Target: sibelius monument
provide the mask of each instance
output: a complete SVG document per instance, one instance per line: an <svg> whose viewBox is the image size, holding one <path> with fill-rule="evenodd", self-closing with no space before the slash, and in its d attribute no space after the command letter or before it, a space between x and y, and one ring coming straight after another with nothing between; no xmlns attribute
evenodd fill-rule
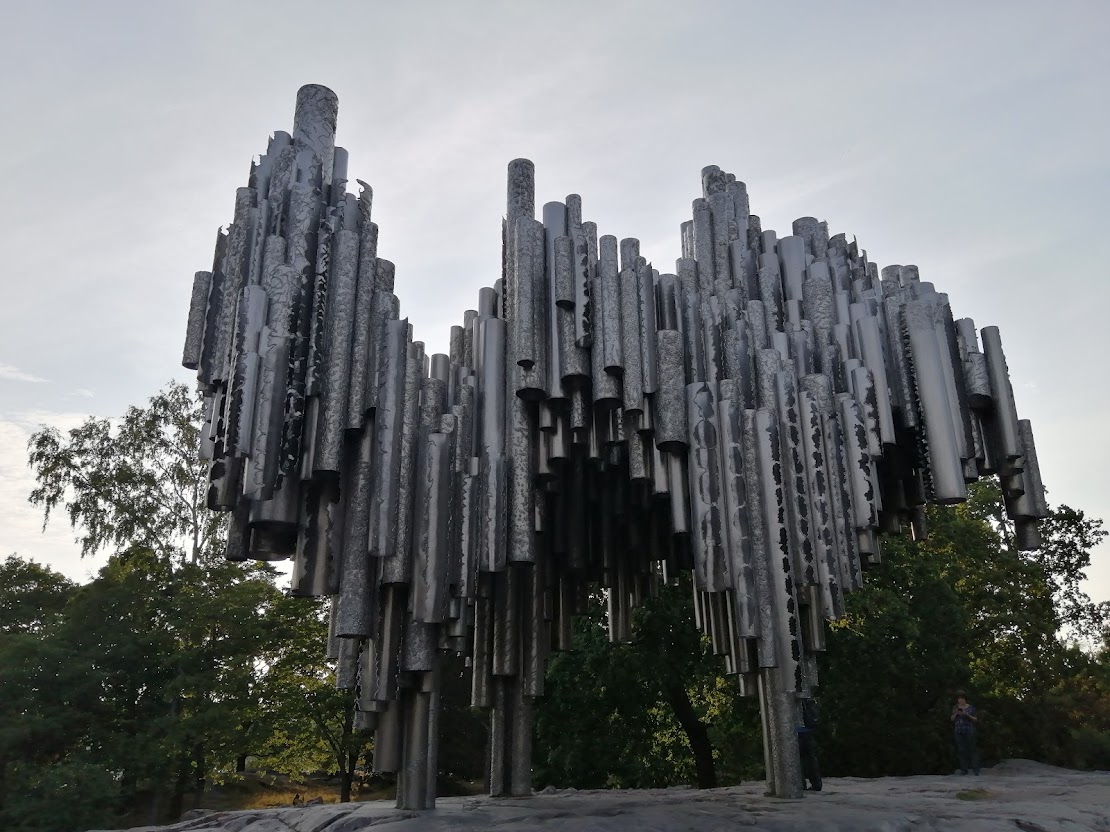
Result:
<svg viewBox="0 0 1110 832"><path fill-rule="evenodd" d="M338 97L324 86L299 90L292 134L278 131L236 195L233 223L218 234L213 267L195 275L182 364L196 371L208 413L201 452L210 462L209 508L231 514L228 559L293 560L292 594L331 597L329 645L339 687L356 691L356 728L374 734L374 770L398 773L398 807L431 808L435 803L439 656L463 654L472 672L471 703L491 712L490 794L530 795L533 702L542 695L549 653L570 647L571 625L591 589L604 588L611 639L629 639L632 610L658 587L692 571L696 621L743 694L760 698L768 786L780 797L802 796L794 717L817 683L817 656L825 647L825 623L843 616L844 598L880 560L880 533L925 534L924 504L965 501L967 482L997 474L1021 549L1038 548L1038 521L1048 514L1030 423L1018 418L998 330L953 317L948 299L911 266L876 266L856 243L805 216L782 238L750 213L746 185L714 166L705 168L673 273L661 273L640 255L638 240L599 235L576 194L536 209L532 162L509 162L501 275L450 330L450 354L428 355L398 307L394 263L380 257L370 187L348 194L348 154L335 144Z"/></svg>

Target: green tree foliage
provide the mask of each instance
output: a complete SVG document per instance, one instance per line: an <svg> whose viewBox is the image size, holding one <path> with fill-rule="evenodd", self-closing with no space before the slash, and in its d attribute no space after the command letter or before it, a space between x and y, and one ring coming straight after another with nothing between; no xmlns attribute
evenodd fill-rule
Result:
<svg viewBox="0 0 1110 832"><path fill-rule="evenodd" d="M665 588L636 612L632 643L609 644L603 598L594 595L587 614L577 621L572 650L554 657L547 676L547 695L537 703L536 775L538 783L587 788L618 787L658 787L684 783L707 785L736 782L763 770L756 703L739 697L736 680L722 676L723 664L693 626L692 590L688 577L677 586Z"/></svg>
<svg viewBox="0 0 1110 832"><path fill-rule="evenodd" d="M353 699L350 691L337 691L330 671L322 662L322 651L328 633L322 604L316 600L315 614L306 621L303 599L290 599L293 603L285 605L292 627L302 629L302 636L287 641L283 652L270 667L263 692L260 712L265 740L254 753L267 769L293 775L305 772L336 771L340 778L340 801L350 800L354 772L360 758L367 748L368 738L353 731ZM303 638L305 632L314 632L313 638Z"/></svg>
<svg viewBox="0 0 1110 832"><path fill-rule="evenodd" d="M271 566L228 563L221 556L226 524L204 507L205 467L197 458L200 414L197 399L182 385L170 385L144 406L131 408L117 426L94 418L65 435L45 427L32 436L28 451L39 483L30 498L48 515L57 508L67 512L85 554L108 550L109 558L95 580L78 588L53 571L13 556L0 565L0 778L0 829L60 830L110 824L114 817L148 823L177 818L189 795L242 769L249 756L261 767L296 774L322 767L336 771L330 731L344 716L343 704L322 654L327 628L321 602L290 598L275 585L276 572ZM89 811L79 816L56 808L55 794L77 794ZM362 747L347 730L346 743L355 755ZM306 703L313 703L313 719L301 719Z"/></svg>
<svg viewBox="0 0 1110 832"><path fill-rule="evenodd" d="M1083 511L1061 504L1041 525L1042 546L1033 556L1044 569L1055 607L1062 624L1083 639L1097 640L1110 620L1110 601L1095 605L1081 588L1081 582L1086 579L1086 570L1091 564L1091 552L1107 535L1101 519L1087 517Z"/></svg>
<svg viewBox="0 0 1110 832"><path fill-rule="evenodd" d="M10 832L66 832L111 826L117 816L118 788L114 774L95 762L89 762L78 752L49 765L16 764L10 776L9 796L0 816L4 829Z"/></svg>
<svg viewBox="0 0 1110 832"><path fill-rule="evenodd" d="M826 725L824 730L825 762L831 773L866 775L951 771L953 762L947 715L955 688L968 688L981 712L980 747L985 758L1027 757L1066 765L1087 763L1074 755L1076 715L1063 705L1057 690L1073 689L1074 674L1100 660L1067 645L1061 637L1061 627L1083 624L1088 630L1100 620L1100 610L1079 588L1094 545L1102 538L1101 523L1065 506L1057 508L1042 529L1043 546L1037 552L1023 553L1012 547L1013 533L1004 518L1001 494L993 481L972 486L967 505L929 508L929 538L917 543L904 538L885 538L883 565L868 572L865 588L849 598L847 618L835 625L821 679Z"/></svg>
<svg viewBox="0 0 1110 832"><path fill-rule="evenodd" d="M322 601L291 598L276 587L272 566L225 563L220 554L226 525L204 508L205 472L196 455L200 416L196 399L186 388L172 385L116 423L93 419L64 435L46 427L33 436L28 450L39 483L30 498L47 514L65 510L84 552L110 554L96 580L79 588L48 568L12 555L0 567L0 829L50 831L172 819L206 783L232 777L248 763L292 775L319 770L341 773L343 798L366 741L352 732L348 696L338 692L322 653L328 627ZM819 679L821 764L830 776L950 772L954 762L948 711L955 688L965 687L980 710L980 748L986 760L1020 756L1066 765L1110 768L1110 636L1105 609L1080 591L1092 550L1105 535L1101 522L1067 506L1057 507L1042 528L1043 544L1037 552L1017 552L996 484L973 486L967 505L929 508L929 539L885 538L883 563L869 572L865 588L849 598L846 617L832 625ZM631 643L609 644L603 595L597 593L576 625L573 650L554 656L536 715L536 785L623 787L727 784L764 776L758 711L694 627L689 578L649 600L636 614ZM448 660L443 671L441 773L472 780L483 773L486 732L468 700L468 668Z"/></svg>
<svg viewBox="0 0 1110 832"><path fill-rule="evenodd" d="M345 699L335 688L333 676L322 655L327 636L326 607L321 599L294 598L283 594L277 598L269 613L276 628L286 636L261 660L264 673L250 693L251 709L243 730L248 742L244 748L266 769L292 776L320 770L336 770L334 738L342 735L345 716ZM247 760L240 758L235 765L240 770Z"/></svg>
<svg viewBox="0 0 1110 832"><path fill-rule="evenodd" d="M12 554L0 566L0 633L7 634L19 633L40 634L51 625L57 621L75 589L74 584L61 574L32 561L25 561Z"/></svg>
<svg viewBox="0 0 1110 832"><path fill-rule="evenodd" d="M1060 713L1067 732L1066 743L1069 754L1067 761L1078 768L1110 770L1110 630L1105 630L1103 644L1094 652L1086 652L1073 645L1067 648L1065 659L1067 668L1051 691L1050 700L1055 710Z"/></svg>
<svg viewBox="0 0 1110 832"><path fill-rule="evenodd" d="M203 421L200 399L183 384L171 384L150 399L145 407L130 407L115 428L109 420L90 418L64 435L55 428L46 425L32 435L28 445L29 461L38 482L29 499L44 510L44 526L57 508L64 508L77 534L83 556L107 549L145 548L164 557L195 562L221 540L227 524L223 516L206 510L207 465L199 459L200 431Z"/></svg>
<svg viewBox="0 0 1110 832"><path fill-rule="evenodd" d="M969 618L953 580L946 574L938 558L923 556L923 546L903 538L884 540L882 565L867 572L864 589L848 597L846 617L831 628L820 676L822 765L827 772L865 776L918 773L923 770L941 770L947 762L950 739L944 731L949 696L955 687L968 685ZM929 545L947 551L952 544L967 552L985 541L985 531L976 527L947 530L934 521Z"/></svg>
<svg viewBox="0 0 1110 832"><path fill-rule="evenodd" d="M471 707L471 684L472 670L462 657L449 654L443 657L440 669L440 693L439 708L440 743L438 751L438 761L440 794L448 794L461 782L483 781L488 775L485 747L488 740L488 720L484 711Z"/></svg>
<svg viewBox="0 0 1110 832"><path fill-rule="evenodd" d="M259 698L269 660L282 651L290 633L270 613L282 601L267 566L247 567L214 559L172 570L164 559L146 549L136 549L112 558L96 580L77 592L58 635L87 663L99 686L101 711L87 739L121 773L125 799L133 801L144 795L161 797L170 786L169 815L178 809L185 793L200 787L213 771L249 751L259 732L249 733L259 718Z"/></svg>
<svg viewBox="0 0 1110 832"><path fill-rule="evenodd" d="M136 548L112 557L94 581L75 590L53 625L38 633L6 632L0 639L0 760L7 775L3 792L12 795L20 783L52 783L61 775L45 771L63 765L61 772L100 770L111 774L114 809L140 811L139 819L160 820L178 815L188 793L196 793L208 782L231 776L249 754L266 768L291 773L334 767L320 723L298 719L305 702L312 700L322 719L342 720L343 710L321 655L326 630L318 606L289 598L275 587L273 569L206 559L174 569L159 554ZM19 812L30 811L29 797L22 795ZM9 820L5 812L14 811L5 799L0 821ZM46 810L50 798L43 792L41 809ZM9 593L0 584L0 603Z"/></svg>
<svg viewBox="0 0 1110 832"><path fill-rule="evenodd" d="M602 600L593 598L588 614L575 621L574 650L554 656L547 674L544 698L536 703L535 773L537 784L589 788L651 786L661 784L654 741L661 710L649 678L642 671L627 645L609 645Z"/></svg>
<svg viewBox="0 0 1110 832"><path fill-rule="evenodd" d="M967 505L928 508L929 537L920 543L899 535L883 538L883 563L868 572L864 588L849 597L846 617L832 625L820 671L821 724L818 731L823 769L830 775L876 775L951 772L955 761L948 715L956 688L968 688L981 713L980 746L986 760L1025 756L1064 765L1110 768L1110 649L1085 651L1061 638L1069 629L1106 632L1104 611L1080 591L1092 548L1104 537L1100 522L1064 505L1042 527L1042 548L1030 554L1016 551L996 483L973 485ZM758 713L753 701L736 696L736 688L693 629L689 587L669 589L638 612L634 641L625 645L609 645L600 598L577 626L573 651L556 656L549 671L547 696L537 707L537 777L541 782L582 787L651 786L698 782L695 758L668 693L682 686L711 743L717 776L722 784L763 775Z"/></svg>
<svg viewBox="0 0 1110 832"><path fill-rule="evenodd" d="M111 819L116 784L107 785L107 798L91 797L80 790L84 784L103 783L106 770L82 759L76 739L89 724L98 704L98 690L91 675L55 633L64 619L66 606L74 595L75 587L63 576L43 566L11 556L0 567L0 609L4 619L0 631L0 751L0 828L58 830L81 828ZM57 793L66 779L74 785L69 794L86 798L80 806L51 804L43 796Z"/></svg>

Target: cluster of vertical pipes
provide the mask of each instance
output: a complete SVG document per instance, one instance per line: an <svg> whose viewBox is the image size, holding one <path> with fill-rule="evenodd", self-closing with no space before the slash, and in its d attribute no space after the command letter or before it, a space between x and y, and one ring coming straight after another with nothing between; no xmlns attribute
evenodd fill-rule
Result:
<svg viewBox="0 0 1110 832"><path fill-rule="evenodd" d="M398 806L418 809L435 805L439 663L445 652L465 656L472 675L472 705L490 710L490 792L529 795L532 715L551 651L569 648L573 619L600 586L613 640L631 638L631 611L658 587L692 571L696 620L744 694L760 697L768 782L779 796L801 795L795 727L798 704L817 685L816 655L825 648L825 623L843 616L844 597L880 559L879 532L925 532L924 504L962 502L968 481L999 475L1021 547L1037 548L1037 520L1047 515L1031 428L1017 416L998 331L953 318L947 299L910 266L876 267L859 247L812 218L801 218L782 239L750 213L745 185L716 167L705 168L674 273L661 274L640 255L638 240L599 236L576 194L535 211L533 164L510 162L501 275L451 331L449 355L428 355L400 314L392 262L379 257L370 188L347 194L347 153L334 145L338 99L329 89L311 84L299 90L293 133L277 132L236 197L234 222L218 235L213 268L195 276L183 365L196 370L209 413L201 450L211 465L209 508L231 513L228 559L294 560L292 592L331 598L330 651L340 688L354 692L356 729L374 733L374 768L398 774Z"/></svg>

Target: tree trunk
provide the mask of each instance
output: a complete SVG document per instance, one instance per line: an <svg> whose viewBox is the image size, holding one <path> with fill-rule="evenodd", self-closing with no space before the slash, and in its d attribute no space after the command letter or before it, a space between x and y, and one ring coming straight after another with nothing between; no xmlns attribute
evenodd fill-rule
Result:
<svg viewBox="0 0 1110 832"><path fill-rule="evenodd" d="M195 777L194 781L195 793L195 798L198 803L202 799L206 785L206 779L207 771L204 745L201 743L197 743L194 748Z"/></svg>
<svg viewBox="0 0 1110 832"><path fill-rule="evenodd" d="M137 791L137 787L136 778L131 768L125 768L120 778L120 794L122 803L129 806L136 803Z"/></svg>
<svg viewBox="0 0 1110 832"><path fill-rule="evenodd" d="M251 748L251 743L249 733L253 725L254 720L247 720L241 724L242 744L248 748ZM236 756L235 761L235 769L236 773L243 773L246 769L246 762L250 752L245 752Z"/></svg>
<svg viewBox="0 0 1110 832"><path fill-rule="evenodd" d="M341 771L340 803L350 802L351 796L354 773L357 766L358 758L358 753L348 753L344 764Z"/></svg>
<svg viewBox="0 0 1110 832"><path fill-rule="evenodd" d="M179 819L184 810L184 797L187 790L191 766L188 754L182 754L174 783L166 816L166 820L175 821Z"/></svg>
<svg viewBox="0 0 1110 832"><path fill-rule="evenodd" d="M340 786L340 793L339 802L342 803L350 802L354 770L357 762L357 756L341 751L335 755L339 764Z"/></svg>
<svg viewBox="0 0 1110 832"><path fill-rule="evenodd" d="M717 784L711 746L706 725L698 717L684 687L680 685L671 685L666 692L667 698L675 714L676 718L686 734L695 759L697 782L698 788L715 788Z"/></svg>
<svg viewBox="0 0 1110 832"><path fill-rule="evenodd" d="M163 799L162 801L163 794L162 790L155 788L149 794L149 817L150 825L160 825L164 819L162 813Z"/></svg>
<svg viewBox="0 0 1110 832"><path fill-rule="evenodd" d="M357 762L357 754L352 754L349 749L352 745L354 711L352 698L348 697L345 701L345 714L340 749L336 756L339 763L341 780L340 803L350 802L353 775Z"/></svg>

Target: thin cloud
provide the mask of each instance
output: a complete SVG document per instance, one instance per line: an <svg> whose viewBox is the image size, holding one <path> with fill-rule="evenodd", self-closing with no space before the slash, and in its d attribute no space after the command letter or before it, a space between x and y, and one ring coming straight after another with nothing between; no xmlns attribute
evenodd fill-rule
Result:
<svg viewBox="0 0 1110 832"><path fill-rule="evenodd" d="M35 383L48 383L47 379L41 378L19 369L13 365L5 363L0 363L0 379L12 381L17 381Z"/></svg>

